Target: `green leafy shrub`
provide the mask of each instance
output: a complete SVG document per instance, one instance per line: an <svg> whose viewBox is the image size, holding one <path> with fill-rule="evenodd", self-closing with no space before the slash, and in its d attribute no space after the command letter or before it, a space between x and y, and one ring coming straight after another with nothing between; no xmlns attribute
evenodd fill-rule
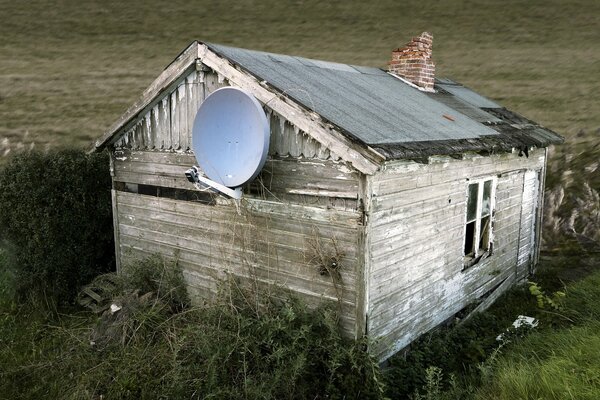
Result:
<svg viewBox="0 0 600 400"><path fill-rule="evenodd" d="M565 294L563 291L558 291L554 292L551 296L547 295L538 283L529 280L528 284L531 295L535 297L539 308L543 309L547 307L552 309L556 311L562 311L563 307L562 304L564 300Z"/></svg>
<svg viewBox="0 0 600 400"><path fill-rule="evenodd" d="M80 287L96 276L113 268L114 258L110 190L111 182L106 154L87 154L79 150L59 150L45 154L37 152L23 153L13 158L0 172L0 236L13 249L8 263L16 278L16 294L21 301L28 296L42 294L47 298L62 302L72 302Z"/></svg>

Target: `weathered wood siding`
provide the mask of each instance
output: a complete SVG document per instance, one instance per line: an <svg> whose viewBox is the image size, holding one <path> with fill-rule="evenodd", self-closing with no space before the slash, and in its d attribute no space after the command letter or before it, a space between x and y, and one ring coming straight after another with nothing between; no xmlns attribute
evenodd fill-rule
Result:
<svg viewBox="0 0 600 400"><path fill-rule="evenodd" d="M215 205L150 196L114 190L119 258L122 266L132 258L157 253L179 259L192 292L198 297L209 297L216 294L218 283L230 275L242 278L247 283L274 284L287 287L301 296L311 305L330 300L342 309L341 325L348 335L354 337L357 329L356 319L357 273L362 280L361 213L357 208L359 174L344 163L330 160L288 158L269 159L262 173L245 195L240 205L214 194ZM193 154L186 153L124 149L113 150L113 181L181 189L194 190L183 174L194 162ZM338 258L339 277L320 273L319 262Z"/></svg>
<svg viewBox="0 0 600 400"><path fill-rule="evenodd" d="M251 281L285 285L314 305L323 300L336 301L342 308L342 326L349 335L354 336L364 328L363 317L356 309L357 273L363 283L362 229L362 210L358 210L359 174L345 162L267 106L266 110L271 126L270 157L258 178L246 188L241 207L215 194L216 205L211 205L113 190L118 261L126 263L128 259L158 252L178 259L193 292L199 296L209 297L216 292L218 283L229 274ZM116 189L124 184L147 185L163 188L195 190L185 177L185 171L197 162L192 151L192 132L195 113L208 94L231 83L204 66L180 79L171 90L165 93L114 142L111 168ZM329 259L337 254L342 274L337 278L319 273L318 255ZM361 315L357 326L357 312Z"/></svg>
<svg viewBox="0 0 600 400"><path fill-rule="evenodd" d="M519 254L525 264L536 241L531 239L532 231L523 227L533 227L533 204L536 204L537 189L529 187L540 184L531 176L537 176L544 164L544 150L536 150L527 158L514 154L494 155L489 157L477 156L462 160L439 158L426 164L404 161L390 162L370 179L371 195L368 208L367 243L369 254L366 262L368 270L367 302L369 335L377 341L373 350L376 355L383 359L404 347L416 338L450 317L470 303L488 294L499 285L503 289L509 286L505 282L515 279ZM467 178L497 177L493 234L494 251L490 257L463 271L463 254L466 216Z"/></svg>
<svg viewBox="0 0 600 400"><path fill-rule="evenodd" d="M156 100L150 110L138 118L119 138L113 145L118 149L149 150L187 152L192 152L192 133L195 114L206 97L219 88L229 86L229 82L221 76L211 71L200 70L191 72L180 80L172 91L164 94L160 99ZM339 160L339 156L333 154L326 148L293 125L282 116L274 112L269 107L265 107L271 126L271 139L269 151L271 156L313 158L325 160Z"/></svg>
<svg viewBox="0 0 600 400"><path fill-rule="evenodd" d="M239 213L231 202L220 202L214 206L117 191L116 196L118 213L119 251L122 265L132 258L158 253L177 259L184 270L184 274L193 295L205 298L215 294L219 283L229 275L244 279L247 285L255 282L274 284L287 287L311 304L317 304L324 300L337 303L342 308L342 326L349 335L355 335L356 301L355 281L358 254L357 215L351 212L249 199L244 200ZM319 272L320 256L327 260L339 254L340 279Z"/></svg>
<svg viewBox="0 0 600 400"><path fill-rule="evenodd" d="M535 254L535 230L538 201L538 196L540 189L539 175L538 171L532 170L527 170L524 175L523 191L521 209L521 220L517 266L517 280L522 280L526 278L530 271L530 266Z"/></svg>

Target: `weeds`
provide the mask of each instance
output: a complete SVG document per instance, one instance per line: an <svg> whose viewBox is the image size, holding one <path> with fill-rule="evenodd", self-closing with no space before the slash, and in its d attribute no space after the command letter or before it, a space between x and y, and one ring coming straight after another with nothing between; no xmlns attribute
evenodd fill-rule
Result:
<svg viewBox="0 0 600 400"><path fill-rule="evenodd" d="M544 309L548 307L556 311L562 311L563 307L562 305L564 297L566 296L565 292L561 291L557 291L548 296L538 283L530 281L528 282L529 288L529 292L536 298L537 304L540 309Z"/></svg>
<svg viewBox="0 0 600 400"><path fill-rule="evenodd" d="M340 336L335 308L310 310L302 302L286 293L278 293L274 296L265 293L249 294L231 282L212 306L197 307L189 304L182 290L184 283L175 265L153 257L124 270L124 275L111 274L97 278L87 289L80 299L95 312L42 323L36 328L27 328L26 334L14 340L1 355L0 390L7 395L24 398L48 397L73 399L84 398L175 398L282 399L356 398L367 399L381 398L383 386L377 363L367 354L365 341L347 341ZM11 355L18 346L18 354L27 356L15 363ZM16 317L10 322L15 330L25 329ZM250 299L261 298L261 304L258 308Z"/></svg>

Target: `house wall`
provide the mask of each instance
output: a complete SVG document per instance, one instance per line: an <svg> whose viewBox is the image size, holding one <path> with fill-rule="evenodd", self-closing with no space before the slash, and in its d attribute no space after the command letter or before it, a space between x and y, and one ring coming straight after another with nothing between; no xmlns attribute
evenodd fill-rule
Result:
<svg viewBox="0 0 600 400"><path fill-rule="evenodd" d="M246 187L244 197L239 203L216 194L198 192L184 175L185 170L197 163L191 149L191 132L195 112L209 93L230 83L210 71L193 71L160 99L112 145L111 170L113 177L113 204L117 257L121 266L133 259L156 253L178 260L193 296L200 301L214 296L219 289L219 283L229 277L236 277L245 285L278 285L287 287L313 305L330 302L341 310L341 326L348 335L353 337L363 331L363 310L356 307L364 304L356 281L363 282L363 256L361 243L364 235L363 214L358 205L360 178L356 171L280 116L267 109L271 125L270 155L261 173L255 181ZM334 260L338 266L336 270L329 274L323 267L325 262L329 268Z"/></svg>
<svg viewBox="0 0 600 400"><path fill-rule="evenodd" d="M535 226L539 193L539 176L543 173L545 150L532 151L528 157L509 154L470 157L460 160L449 158L432 159L428 164L400 161L386 163L382 170L369 179L368 221L366 239L370 254L366 255L369 280L366 297L368 314L367 331L372 338L377 339L372 352L382 360L407 345L416 338L449 318L469 304L491 294L495 297L499 294L495 289L505 290L515 279L522 280L528 274L529 262L536 254ZM464 270L463 260L468 178L474 178L497 177L493 231L493 255Z"/></svg>

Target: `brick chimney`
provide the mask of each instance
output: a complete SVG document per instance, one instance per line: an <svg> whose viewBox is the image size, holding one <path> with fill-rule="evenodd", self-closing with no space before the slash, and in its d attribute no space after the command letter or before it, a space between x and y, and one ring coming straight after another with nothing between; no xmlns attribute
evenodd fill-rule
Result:
<svg viewBox="0 0 600 400"><path fill-rule="evenodd" d="M432 52L432 41L433 37L429 32L424 32L419 36L413 38L405 47L396 49L392 51L392 58L388 65L388 71L397 76L401 77L419 87L419 89L424 91L433 92L434 80L435 66L431 58Z"/></svg>

